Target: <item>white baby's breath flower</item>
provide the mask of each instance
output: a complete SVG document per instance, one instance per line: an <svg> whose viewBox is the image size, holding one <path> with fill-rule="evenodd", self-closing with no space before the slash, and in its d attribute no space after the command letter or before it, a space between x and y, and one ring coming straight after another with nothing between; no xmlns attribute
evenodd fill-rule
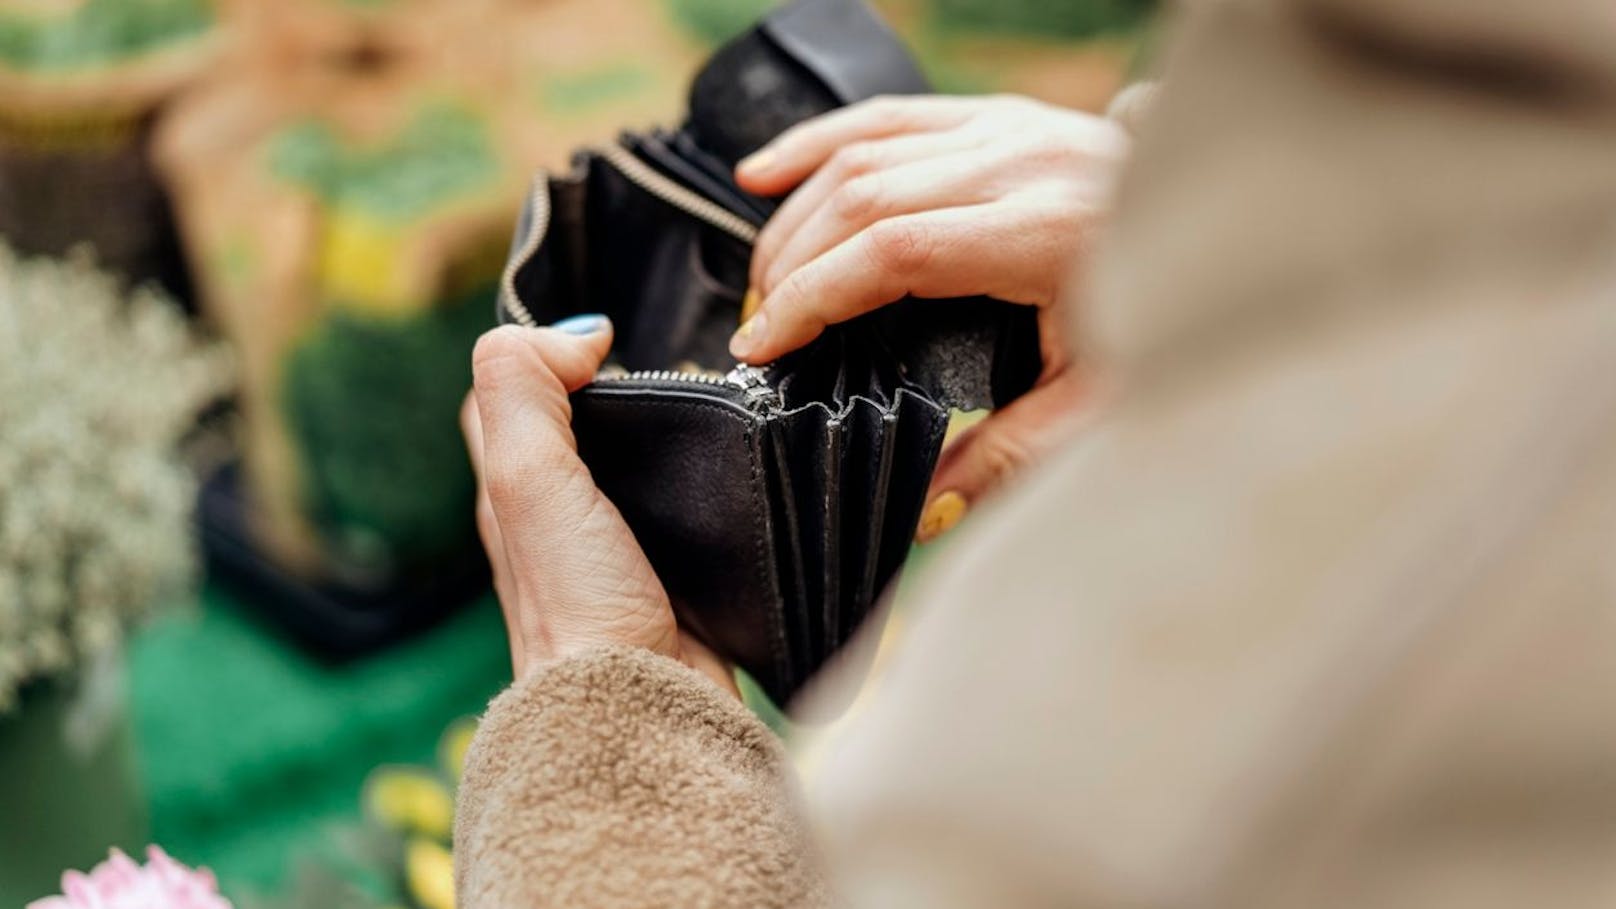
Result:
<svg viewBox="0 0 1616 909"><path fill-rule="evenodd" d="M18 687L35 678L61 672L119 644L125 631L159 605L175 600L194 580L196 559L191 523L196 482L177 455L177 447L201 408L225 390L232 372L223 348L201 343L176 307L151 292L121 293L114 279L97 271L81 256L68 261L22 260L0 244L0 712L14 702Z"/></svg>

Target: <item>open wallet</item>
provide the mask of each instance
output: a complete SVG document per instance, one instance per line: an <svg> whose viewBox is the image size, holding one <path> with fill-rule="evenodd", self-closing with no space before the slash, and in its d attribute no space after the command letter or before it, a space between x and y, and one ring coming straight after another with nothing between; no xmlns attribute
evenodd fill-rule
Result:
<svg viewBox="0 0 1616 909"><path fill-rule="evenodd" d="M741 191L731 173L736 162L796 122L874 95L925 92L927 83L895 35L859 0L795 0L718 50L693 79L686 122L677 129L625 133L612 145L581 150L569 174L539 174L519 223L498 300L501 320L535 327L587 311L605 313L616 326L615 346L600 376L572 396L573 425L580 456L634 533L666 588L682 626L749 673L776 702L784 705L863 623L908 553L951 411L1001 405L1031 387L1041 368L1033 309L982 298L905 300L830 329L805 348L762 368L736 364L726 345L739 322L754 237L779 202Z"/></svg>

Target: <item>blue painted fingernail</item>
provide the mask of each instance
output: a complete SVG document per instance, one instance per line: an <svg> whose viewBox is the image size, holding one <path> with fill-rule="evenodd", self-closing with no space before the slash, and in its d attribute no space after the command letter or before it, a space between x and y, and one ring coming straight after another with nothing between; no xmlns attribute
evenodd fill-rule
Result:
<svg viewBox="0 0 1616 909"><path fill-rule="evenodd" d="M590 335L605 329L610 322L605 315L592 313L572 316L554 323L549 327L568 334L583 336Z"/></svg>

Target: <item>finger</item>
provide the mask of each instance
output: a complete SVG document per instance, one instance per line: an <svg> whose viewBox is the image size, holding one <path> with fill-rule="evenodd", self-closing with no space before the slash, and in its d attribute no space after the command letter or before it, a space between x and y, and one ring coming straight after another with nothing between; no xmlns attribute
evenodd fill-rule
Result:
<svg viewBox="0 0 1616 909"><path fill-rule="evenodd" d="M468 392L463 400L459 415L459 422L466 445L468 457L475 478L480 485L482 477L483 443L481 422L477 408L475 390Z"/></svg>
<svg viewBox="0 0 1616 909"><path fill-rule="evenodd" d="M753 284L765 295L773 290L787 275L879 220L922 211L978 204L992 199L997 188L995 176L1002 172L1002 162L995 157L973 151L943 155L853 177L835 187L792 233L778 253L766 265L762 280Z"/></svg>
<svg viewBox="0 0 1616 909"><path fill-rule="evenodd" d="M1068 437L1080 412L1085 389L1077 370L1069 369L966 430L945 449L934 474L916 537L921 542L931 541L957 524L967 511L1028 466L1039 461Z"/></svg>
<svg viewBox="0 0 1616 909"><path fill-rule="evenodd" d="M575 509L589 503L594 496L555 495L569 482L588 481L587 473L577 459L570 424L568 393L591 380L611 346L610 325L601 316L588 323L574 322L556 328L532 329L508 325L487 333L478 341L473 354L473 378L483 446L482 477L501 530L506 536L522 536L520 524L544 515L546 501L553 499Z"/></svg>
<svg viewBox="0 0 1616 909"><path fill-rule="evenodd" d="M512 666L518 668L524 665L523 636L515 619L513 588L509 568L510 562L499 526L482 479L483 441L481 420L474 393L468 393L460 413L460 421L477 484L475 500L475 516L478 533L489 560L494 589L506 623Z"/></svg>
<svg viewBox="0 0 1616 909"><path fill-rule="evenodd" d="M484 452L481 420L477 407L475 393L471 392L465 397L460 413L460 422L477 485L474 509L476 528L489 561L494 589L506 624L508 642L513 667L523 666L522 636L514 620L512 591L507 552L483 482L482 467Z"/></svg>
<svg viewBox="0 0 1616 909"><path fill-rule="evenodd" d="M517 611L517 601L514 579L510 569L511 558L485 488L479 487L476 500L475 512L478 531L489 559L494 589L506 625L513 668L519 671L525 663L523 643L525 636L522 632Z"/></svg>
<svg viewBox="0 0 1616 909"><path fill-rule="evenodd" d="M529 328L512 325L501 326L486 333L478 340L473 352L474 388L481 406L487 407L486 393L510 391L518 395L535 393L564 395L590 381L609 351L613 335L611 323L604 315L589 314L572 317L547 328Z"/></svg>
<svg viewBox="0 0 1616 909"><path fill-rule="evenodd" d="M828 199L839 187L852 180L887 169L980 146L987 138L960 129L906 135L845 145L833 152L820 168L790 195L762 228L754 248L750 278L753 288L759 288L769 267L782 249L811 215L822 208Z"/></svg>
<svg viewBox="0 0 1616 909"><path fill-rule="evenodd" d="M780 195L795 186L823 164L837 150L855 142L916 132L936 131L958 125L979 109L983 103L980 99L942 96L883 96L859 102L806 121L788 129L737 166L736 177L745 190L764 196Z"/></svg>
<svg viewBox="0 0 1616 909"><path fill-rule="evenodd" d="M564 428L571 415L566 395L592 380L610 348L612 336L611 325L602 315L569 319L560 327L532 329L508 324L483 334L473 350L473 384L485 436L490 448L500 448L494 432L530 428L537 423Z"/></svg>
<svg viewBox="0 0 1616 909"><path fill-rule="evenodd" d="M1017 198L979 205L928 211L881 220L788 275L731 340L730 351L737 357L754 365L771 361L817 337L827 325L841 322L906 296L944 298L984 294L1012 302L1040 305L1050 302L1072 254L1072 233L1086 230L1086 212L1060 199Z"/></svg>

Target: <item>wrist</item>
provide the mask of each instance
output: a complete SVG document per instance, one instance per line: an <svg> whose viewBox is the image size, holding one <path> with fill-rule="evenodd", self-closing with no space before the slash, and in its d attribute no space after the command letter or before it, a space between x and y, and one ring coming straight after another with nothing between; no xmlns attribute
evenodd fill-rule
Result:
<svg viewBox="0 0 1616 909"><path fill-rule="evenodd" d="M517 677L522 677L543 671L554 665L604 650L627 648L645 650L660 656L683 661L679 635L671 626L666 629L640 628L637 633L618 633L624 629L577 629L543 632L529 636L524 640L522 665L515 668Z"/></svg>
<svg viewBox="0 0 1616 909"><path fill-rule="evenodd" d="M617 640L593 639L570 639L565 643L554 642L543 648L525 648L519 662L514 668L514 681L520 684L529 683L559 666L597 658L601 655L615 651L645 651L678 663L706 679L736 699L741 697L732 667L694 639L681 633L674 633L672 650Z"/></svg>

